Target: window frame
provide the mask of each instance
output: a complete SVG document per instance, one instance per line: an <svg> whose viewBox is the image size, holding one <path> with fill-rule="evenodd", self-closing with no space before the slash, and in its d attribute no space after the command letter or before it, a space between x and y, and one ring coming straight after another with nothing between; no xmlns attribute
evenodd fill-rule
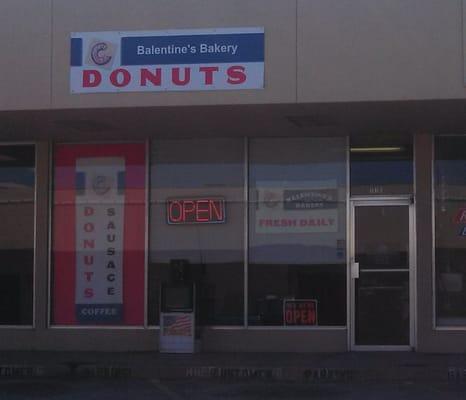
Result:
<svg viewBox="0 0 466 400"><path fill-rule="evenodd" d="M38 198L37 181L38 153L37 149L38 149L37 143L33 141L21 142L16 142L4 142L0 143L0 147L11 146L34 146L34 207L33 230L33 249L32 292L32 324L15 325L7 324L0 324L0 330L9 329L32 330L36 329L36 296L37 292L36 289L37 253L37 212L38 208L37 203Z"/></svg>
<svg viewBox="0 0 466 400"><path fill-rule="evenodd" d="M466 140L466 134L461 134L435 135L435 134L431 136L432 140L431 145L432 150L431 155L431 205L432 227L432 327L434 331L466 331L466 326L444 325L438 325L437 304L437 282L436 275L437 277L436 248L436 238L437 240L436 231L436 182L435 170L436 154L436 139L442 137L464 137Z"/></svg>

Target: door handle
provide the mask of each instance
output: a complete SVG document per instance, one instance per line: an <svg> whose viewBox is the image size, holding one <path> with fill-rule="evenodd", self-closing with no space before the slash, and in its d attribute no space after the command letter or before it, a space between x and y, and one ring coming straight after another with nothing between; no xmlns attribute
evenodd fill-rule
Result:
<svg viewBox="0 0 466 400"><path fill-rule="evenodd" d="M351 265L351 275L353 279L358 279L359 277L359 263L357 262L352 262Z"/></svg>

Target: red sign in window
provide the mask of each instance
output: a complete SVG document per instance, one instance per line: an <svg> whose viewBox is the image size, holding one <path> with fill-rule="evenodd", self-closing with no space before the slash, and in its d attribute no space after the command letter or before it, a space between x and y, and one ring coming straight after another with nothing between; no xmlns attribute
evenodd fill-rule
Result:
<svg viewBox="0 0 466 400"><path fill-rule="evenodd" d="M224 223L226 218L225 211L225 202L223 198L201 198L199 199L169 199L167 202L167 220L169 224L201 224Z"/></svg>
<svg viewBox="0 0 466 400"><path fill-rule="evenodd" d="M284 300L284 325L291 326L308 326L317 325L317 300Z"/></svg>

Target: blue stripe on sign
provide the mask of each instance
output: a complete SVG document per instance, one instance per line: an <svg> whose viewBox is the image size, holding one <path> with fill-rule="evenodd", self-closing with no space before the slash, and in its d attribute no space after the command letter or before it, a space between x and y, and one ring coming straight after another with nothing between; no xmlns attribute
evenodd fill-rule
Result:
<svg viewBox="0 0 466 400"><path fill-rule="evenodd" d="M123 304L75 304L76 318L79 322L84 323L112 323L121 322L123 318Z"/></svg>
<svg viewBox="0 0 466 400"><path fill-rule="evenodd" d="M86 174L83 172L76 172L75 178L76 188L75 186L76 191L76 195L83 195L85 194L86 180Z"/></svg>
<svg viewBox="0 0 466 400"><path fill-rule="evenodd" d="M247 62L264 62L264 33L246 33L244 34L220 34L164 36L122 37L121 42L121 64L126 66L135 65L180 64L218 63ZM232 46L237 46L234 55ZM216 50L216 52L202 51L204 50ZM140 53L144 48L144 54Z"/></svg>
<svg viewBox="0 0 466 400"><path fill-rule="evenodd" d="M73 66L82 66L83 61L82 58L82 39L80 38L71 38L71 44L70 65Z"/></svg>
<svg viewBox="0 0 466 400"><path fill-rule="evenodd" d="M123 195L124 194L125 186L125 172L118 172L117 179L117 192L119 195Z"/></svg>

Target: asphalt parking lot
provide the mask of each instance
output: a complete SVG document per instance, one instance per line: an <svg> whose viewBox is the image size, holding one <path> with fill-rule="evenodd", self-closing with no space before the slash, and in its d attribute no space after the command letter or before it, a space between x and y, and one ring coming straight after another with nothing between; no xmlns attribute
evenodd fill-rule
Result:
<svg viewBox="0 0 466 400"><path fill-rule="evenodd" d="M131 379L125 380L103 379L43 379L41 380L5 380L0 382L0 399L16 400L37 399L76 400L90 400L94 399L105 400L141 399L162 400L205 400L228 399L232 400L281 399L356 399L398 400L409 399L437 400L466 399L466 385L446 383L428 385L424 383L414 383L408 382L375 384L377 383L323 383L323 384L252 382L187 381L189 380L177 381L142 380Z"/></svg>

